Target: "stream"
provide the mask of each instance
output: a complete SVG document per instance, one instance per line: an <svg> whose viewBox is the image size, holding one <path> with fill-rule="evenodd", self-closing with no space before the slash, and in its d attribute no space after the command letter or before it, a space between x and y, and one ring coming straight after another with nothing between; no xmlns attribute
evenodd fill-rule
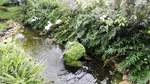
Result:
<svg viewBox="0 0 150 84"><path fill-rule="evenodd" d="M33 31L24 30L24 31L17 34L16 34L15 38L17 38L19 43L19 47L22 46L27 54L31 56L36 62L42 65L43 65L43 72L41 73L41 77L45 79L46 79L45 84L113 84L111 80L111 77L109 69L103 69L101 64L96 63L98 62L93 61L87 62L84 67L77 70L72 71L72 70L66 68L63 61L63 53L64 49L53 41L54 40L46 37L41 37Z"/></svg>
<svg viewBox="0 0 150 84"><path fill-rule="evenodd" d="M63 57L63 53L65 49L63 47L56 43L54 38L49 38L46 36L39 36L37 32L33 31L31 31L32 28L28 30L28 28L24 28L17 33L14 38L17 39L16 43L18 47L20 47L25 51L27 55L31 56L36 63L41 65L43 68L42 72L40 74L41 77L44 78L44 84L119 84L120 80L121 82L122 77L119 73L115 72L109 67L103 67L103 63L91 58L88 60L84 61L84 65L83 67L78 69L70 68L64 65ZM74 0L59 0L69 5L67 6L74 10L78 9L78 5L75 3L78 3ZM12 28L12 30L8 28L9 29L0 29L0 37L2 37L6 35L6 37L9 37L13 35L9 35L10 32L14 30ZM134 0L136 1L135 5L145 4L148 2L145 0ZM92 0L79 0L83 5L87 3ZM0 19L0 24L2 23L6 23L7 19ZM107 1L108 1L108 6L109 4L112 5L113 3L113 2L106 0Z"/></svg>

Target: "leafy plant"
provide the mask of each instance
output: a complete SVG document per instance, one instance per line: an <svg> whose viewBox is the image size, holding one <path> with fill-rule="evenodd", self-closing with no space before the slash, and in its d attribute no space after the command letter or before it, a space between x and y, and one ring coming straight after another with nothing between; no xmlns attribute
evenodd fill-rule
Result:
<svg viewBox="0 0 150 84"><path fill-rule="evenodd" d="M46 26L48 21L53 22L54 22L58 19L61 19L61 15L62 17L63 13L64 15L67 8L57 0L35 0L37 1L33 0L27 0L27 3L23 6L22 7L23 15L22 19L24 23L24 24L32 26L32 28L37 29L43 30L45 26Z"/></svg>
<svg viewBox="0 0 150 84"><path fill-rule="evenodd" d="M40 71L41 71L41 67L37 64L36 64L30 60L33 60L23 54L23 52L13 47L11 47L13 46L9 44L5 45L7 44L1 44L0 47L0 68L1 66L0 73L0 83L3 84L42 84L42 80L39 75Z"/></svg>

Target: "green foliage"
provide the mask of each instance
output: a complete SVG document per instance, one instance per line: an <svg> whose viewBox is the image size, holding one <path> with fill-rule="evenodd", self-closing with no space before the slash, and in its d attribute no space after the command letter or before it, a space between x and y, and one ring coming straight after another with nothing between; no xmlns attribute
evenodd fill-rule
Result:
<svg viewBox="0 0 150 84"><path fill-rule="evenodd" d="M39 76L39 75L41 68L38 64L36 64L33 62L32 62L30 58L26 56L24 56L23 52L15 48L10 44L1 44L0 47L0 68L1 66L0 73L0 83L3 84L42 84L42 80Z"/></svg>
<svg viewBox="0 0 150 84"><path fill-rule="evenodd" d="M88 4L80 4L81 0L77 0L78 9L74 10L61 10L61 6L58 5L54 7L55 4L49 4L52 9L46 6L46 8L49 8L48 12L44 12L49 15L44 15L43 13L43 8L39 8L39 4L38 3L37 8L33 6L37 3L34 3L34 5L29 5L25 14L32 17L33 15L37 17L41 17L41 16L37 14L40 14L45 16L46 19L42 19L34 24L39 25L35 27L43 28L48 20L52 21L52 22L56 20L57 19L61 19L63 20L63 24L57 28L52 31L53 35L57 40L59 43L63 43L69 41L79 41L84 47L85 45L86 50L91 50L86 52L91 53L99 59L103 59L104 63L113 61L116 64L118 64L117 69L121 72L123 72L129 69L129 76L131 80L132 81L138 84L143 84L149 80L150 80L150 74L149 76L150 70L149 53L150 49L146 46L148 46L150 42L150 36L144 31L148 29L149 23L149 10L150 4L148 3L140 7L133 4L129 4L129 2L122 2L125 1L129 1L127 0L118 0L116 9L115 10L111 10L104 4L104 0L99 0L95 2L94 3L92 7L90 3Z"/></svg>
<svg viewBox="0 0 150 84"><path fill-rule="evenodd" d="M18 20L19 15L21 12L20 11L20 7L18 6L14 6L12 7L4 7L8 10L6 11L0 10L0 19L6 19L11 20L9 19L15 20L13 19L17 20L16 19Z"/></svg>
<svg viewBox="0 0 150 84"><path fill-rule="evenodd" d="M61 3L57 1L59 0L27 0L27 1L26 5L22 6L22 10L23 14L22 17L23 15L22 19L24 23L24 24L32 26L32 28L37 29L43 30L45 26L46 26L48 21L53 22L54 22L58 19L61 19L62 15L65 15L66 12L67 14L66 10L67 8ZM35 18L37 19L35 21L31 21Z"/></svg>
<svg viewBox="0 0 150 84"><path fill-rule="evenodd" d="M66 51L64 53L64 60L66 65L71 66L79 67L82 66L82 65L79 60L81 58L84 56L85 56L85 49L83 45L77 42L68 42L66 45Z"/></svg>
<svg viewBox="0 0 150 84"><path fill-rule="evenodd" d="M7 0L0 0L0 6L6 3L7 2L9 1Z"/></svg>
<svg viewBox="0 0 150 84"><path fill-rule="evenodd" d="M55 38L61 43L68 41L78 40L79 42L85 46L88 51L95 54L96 58L103 59L105 64L106 62L104 61L110 62L112 61L118 64L117 68L120 72L124 72L125 70L129 69L129 76L131 80L139 84L143 84L148 81L150 76L148 75L144 75L142 74L147 74L150 72L149 53L150 48L147 48L147 45L149 45L150 39L149 35L148 35L143 31L147 28L148 24L148 11L144 12L143 11L145 10L141 10L137 11L137 9L133 11L129 10L132 12L131 15L126 15L119 12L122 10L118 10L110 12L110 10L105 10L97 11L101 9L102 8L96 7L90 7L89 11L88 8L84 10L79 10L79 14L78 12L74 17L70 17L66 23L66 25L63 25L56 30L54 34ZM106 8L108 7L103 6L102 9ZM140 11L143 13L138 14L139 12ZM147 15L145 16L143 18L143 15ZM126 10L127 14L129 13ZM144 7L147 8L147 6ZM69 19L72 18L74 19Z"/></svg>
<svg viewBox="0 0 150 84"><path fill-rule="evenodd" d="M98 5L101 5L102 6L104 2L103 0L75 0L76 3L81 10L84 10L88 8L92 8Z"/></svg>
<svg viewBox="0 0 150 84"><path fill-rule="evenodd" d="M118 65L118 67L119 65L118 70L122 71L128 68L130 71L130 72L129 76L132 81L137 81L134 83L139 84L146 84L146 83L150 78L150 65L149 67L150 62L149 60L150 58L149 53L150 55L149 51L150 53L150 49L144 48L146 47L141 47L141 49L136 49L139 51L133 51L129 52L129 56L123 61Z"/></svg>

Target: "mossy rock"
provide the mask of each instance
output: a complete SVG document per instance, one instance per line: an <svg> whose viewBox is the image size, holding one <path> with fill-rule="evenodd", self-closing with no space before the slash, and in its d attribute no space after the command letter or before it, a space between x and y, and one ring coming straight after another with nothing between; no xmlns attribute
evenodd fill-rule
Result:
<svg viewBox="0 0 150 84"><path fill-rule="evenodd" d="M75 42L68 42L66 45L66 51L64 53L64 61L66 65L73 67L81 67L82 65L80 61L78 60L85 56L85 51L86 53L84 46L83 45L79 43L74 41Z"/></svg>

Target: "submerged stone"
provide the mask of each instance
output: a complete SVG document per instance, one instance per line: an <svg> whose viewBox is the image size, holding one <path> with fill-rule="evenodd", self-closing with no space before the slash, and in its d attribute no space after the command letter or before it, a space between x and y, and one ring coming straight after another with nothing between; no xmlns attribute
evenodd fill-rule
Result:
<svg viewBox="0 0 150 84"><path fill-rule="evenodd" d="M82 65L80 61L78 60L85 56L85 49L83 45L79 43L74 41L75 42L68 42L66 45L66 51L64 53L64 60L66 65L73 67L81 67Z"/></svg>

